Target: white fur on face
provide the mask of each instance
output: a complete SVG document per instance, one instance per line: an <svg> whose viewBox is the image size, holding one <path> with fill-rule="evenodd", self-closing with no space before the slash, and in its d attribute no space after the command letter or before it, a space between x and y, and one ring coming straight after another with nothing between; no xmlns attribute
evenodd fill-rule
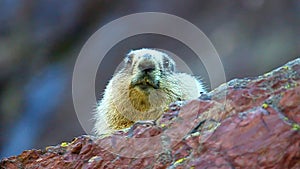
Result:
<svg viewBox="0 0 300 169"><path fill-rule="evenodd" d="M138 65L138 64L142 59L145 55L150 55L155 58L153 61L158 62L154 65L161 65L161 67L157 67L156 69L164 69L164 71L169 71L167 72L174 71L175 69L175 64L174 60L170 58L167 54L160 51L159 51L152 49L143 48L143 49L134 50L130 52L129 52L127 56L130 56L132 60L133 64L132 62L133 65ZM126 59L128 59L127 57ZM126 63L126 60L125 61Z"/></svg>

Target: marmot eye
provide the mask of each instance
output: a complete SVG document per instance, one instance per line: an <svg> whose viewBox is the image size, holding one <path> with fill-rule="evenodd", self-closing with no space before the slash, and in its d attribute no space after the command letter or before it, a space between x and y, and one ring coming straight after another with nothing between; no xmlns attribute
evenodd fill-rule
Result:
<svg viewBox="0 0 300 169"><path fill-rule="evenodd" d="M164 68L169 68L169 62L170 61L166 60L164 62Z"/></svg>

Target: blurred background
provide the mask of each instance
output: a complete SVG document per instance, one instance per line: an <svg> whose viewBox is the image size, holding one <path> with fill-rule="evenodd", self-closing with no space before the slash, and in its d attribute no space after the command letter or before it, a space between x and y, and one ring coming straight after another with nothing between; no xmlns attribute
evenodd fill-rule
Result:
<svg viewBox="0 0 300 169"><path fill-rule="evenodd" d="M65 141L70 141L75 137L85 133L78 121L72 102L72 74L76 59L83 45L92 34L107 23L125 15L141 12L164 12L179 16L194 24L207 35L220 55L225 71L227 80L235 78L251 77L263 74L300 56L300 0L285 1L281 0L252 0L224 1L212 0L208 1L198 0L183 1L177 0L153 0L149 1L133 0L129 1L89 0L1 0L0 5L0 158L16 155L26 149L37 148L43 148L49 145L55 145ZM178 56L195 55L190 49L176 40L160 35L147 34L131 37L122 41L111 49L107 55L118 56L114 62L107 61L99 66L95 92L99 100L107 82L111 77L122 58L129 50L145 47L159 48L170 51ZM206 83L210 86L206 71L199 67L200 71L196 71L196 75L202 75Z"/></svg>

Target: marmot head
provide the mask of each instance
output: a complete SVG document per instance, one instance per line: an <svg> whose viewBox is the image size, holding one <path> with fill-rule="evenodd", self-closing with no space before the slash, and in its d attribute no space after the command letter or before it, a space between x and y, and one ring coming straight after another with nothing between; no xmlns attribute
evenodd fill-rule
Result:
<svg viewBox="0 0 300 169"><path fill-rule="evenodd" d="M131 75L131 79L130 88L137 88L141 90L147 91L160 88L160 80L166 75L174 73L175 69L175 62L166 54L162 52L156 50L150 49L140 49L129 52L124 61L125 64L123 70L127 73Z"/></svg>

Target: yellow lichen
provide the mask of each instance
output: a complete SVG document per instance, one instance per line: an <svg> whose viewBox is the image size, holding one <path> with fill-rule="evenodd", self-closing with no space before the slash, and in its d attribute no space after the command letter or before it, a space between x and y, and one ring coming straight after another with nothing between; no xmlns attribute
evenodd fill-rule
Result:
<svg viewBox="0 0 300 169"><path fill-rule="evenodd" d="M60 146L62 147L66 147L70 144L66 142L62 142Z"/></svg>
<svg viewBox="0 0 300 169"><path fill-rule="evenodd" d="M287 66L283 66L283 69L288 70L290 68Z"/></svg>
<svg viewBox="0 0 300 169"><path fill-rule="evenodd" d="M292 130L298 131L299 129L300 131L300 125L299 124L293 123L292 126Z"/></svg>
<svg viewBox="0 0 300 169"><path fill-rule="evenodd" d="M167 125L164 124L159 125L163 128Z"/></svg>
<svg viewBox="0 0 300 169"><path fill-rule="evenodd" d="M175 165L177 165L185 161L187 159L185 158L180 158L182 159L178 159L174 164Z"/></svg>
<svg viewBox="0 0 300 169"><path fill-rule="evenodd" d="M262 108L266 109L266 107L267 109L269 105L267 103L263 103Z"/></svg>
<svg viewBox="0 0 300 169"><path fill-rule="evenodd" d="M291 87L291 85L289 84L287 84L283 87L286 89L292 88Z"/></svg>

